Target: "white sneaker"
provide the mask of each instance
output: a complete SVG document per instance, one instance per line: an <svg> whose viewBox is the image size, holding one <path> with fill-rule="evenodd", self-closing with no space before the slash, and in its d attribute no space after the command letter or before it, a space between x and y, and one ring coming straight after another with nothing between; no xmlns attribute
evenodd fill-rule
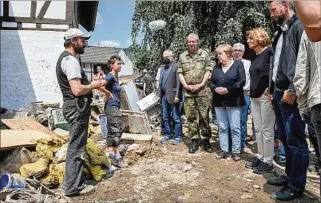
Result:
<svg viewBox="0 0 321 203"><path fill-rule="evenodd" d="M92 193L95 191L95 187L91 185L86 185L84 189L82 189L79 193L79 195L84 195Z"/></svg>

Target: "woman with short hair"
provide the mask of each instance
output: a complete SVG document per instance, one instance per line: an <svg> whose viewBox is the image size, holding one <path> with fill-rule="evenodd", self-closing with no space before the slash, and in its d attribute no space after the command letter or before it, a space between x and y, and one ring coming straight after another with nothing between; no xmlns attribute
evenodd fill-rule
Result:
<svg viewBox="0 0 321 203"><path fill-rule="evenodd" d="M230 127L232 138L232 158L236 161L240 161L241 139L240 116L241 109L245 104L243 93L243 87L245 84L246 78L244 68L242 61L233 61L232 56L232 46L227 44L217 46L216 51L218 62L214 67L210 82L210 87L214 95L212 105L214 106L218 124L219 126L219 135L221 151L217 158L220 159L225 159L227 156L229 144L229 127Z"/></svg>
<svg viewBox="0 0 321 203"><path fill-rule="evenodd" d="M106 76L102 83L102 84L106 88L102 88L106 94L107 100L105 106L105 113L107 116L107 125L108 133L106 138L107 150L111 159L113 160L113 164L118 166L122 166L123 160L120 154L120 149L119 147L120 143L120 139L122 135L124 127L123 124L122 112L120 111L121 101L121 87L119 82L118 75L121 70L121 58L116 55L112 55L107 62L110 69L110 72Z"/></svg>
<svg viewBox="0 0 321 203"><path fill-rule="evenodd" d="M272 48L269 47L270 39L266 31L262 28L256 28L247 32L247 41L250 49L254 50L256 54L254 58L252 59L250 69L250 80L251 78L250 86L251 108L255 128L254 133L255 131L256 140L258 151L255 157L245 164L247 168L252 168L254 173L261 174L272 172L273 167L274 145L274 134L275 116L268 98L267 90L269 83L270 59L273 54Z"/></svg>

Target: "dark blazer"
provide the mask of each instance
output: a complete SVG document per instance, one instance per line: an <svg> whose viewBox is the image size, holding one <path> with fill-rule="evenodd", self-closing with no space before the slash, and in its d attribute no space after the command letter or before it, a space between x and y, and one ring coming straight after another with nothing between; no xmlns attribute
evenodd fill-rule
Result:
<svg viewBox="0 0 321 203"><path fill-rule="evenodd" d="M176 63L171 63L167 71L168 71L165 81L165 92L168 103L173 104L175 103L175 97L179 98L181 102L181 100L182 92L180 87L180 83L177 71L178 67L178 64ZM160 98L162 97L164 92L162 90L162 77L165 66L162 66L161 69L160 73L160 77L158 91L158 95Z"/></svg>
<svg viewBox="0 0 321 203"><path fill-rule="evenodd" d="M244 66L242 61L235 61L226 73L224 73L220 64L215 64L212 74L210 83L210 87L213 93L213 107L240 107L245 105L243 90L243 86L245 85L246 78L245 73ZM221 95L215 92L215 88L222 87L227 88L228 92L226 95Z"/></svg>

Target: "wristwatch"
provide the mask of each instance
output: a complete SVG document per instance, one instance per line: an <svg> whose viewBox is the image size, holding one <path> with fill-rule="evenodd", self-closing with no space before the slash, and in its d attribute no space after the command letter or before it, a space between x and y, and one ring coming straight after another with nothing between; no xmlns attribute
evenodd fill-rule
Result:
<svg viewBox="0 0 321 203"><path fill-rule="evenodd" d="M293 96L295 93L296 92L292 89L288 89L287 91L289 95Z"/></svg>

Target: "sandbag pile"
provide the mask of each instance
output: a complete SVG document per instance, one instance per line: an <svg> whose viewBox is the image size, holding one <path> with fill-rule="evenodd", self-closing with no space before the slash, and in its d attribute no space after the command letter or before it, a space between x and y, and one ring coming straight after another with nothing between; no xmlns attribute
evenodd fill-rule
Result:
<svg viewBox="0 0 321 203"><path fill-rule="evenodd" d="M41 181L44 184L50 187L54 187L58 186L62 184L65 170L65 163L68 146L67 140L60 137L53 137L49 139L41 139L36 141L36 155L39 159L33 163L23 164L20 168L20 173L22 177L26 178L35 177ZM106 175L108 175L108 170L104 170L107 169L111 166L111 160L99 148L92 139L88 138L84 159L86 166L89 170L85 170L85 176L92 177L95 181L99 181Z"/></svg>

